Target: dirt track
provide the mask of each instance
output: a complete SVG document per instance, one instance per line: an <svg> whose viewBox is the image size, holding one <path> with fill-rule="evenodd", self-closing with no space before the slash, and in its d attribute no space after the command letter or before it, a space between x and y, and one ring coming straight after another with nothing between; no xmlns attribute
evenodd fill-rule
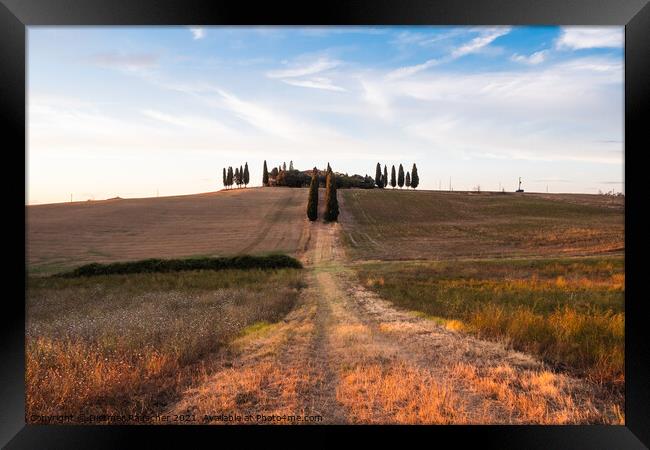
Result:
<svg viewBox="0 0 650 450"><path fill-rule="evenodd" d="M586 423L619 420L616 411L605 410L594 387L574 378L551 372L531 356L508 350L502 345L472 338L395 308L358 284L347 267L345 255L339 241L339 224L305 223L302 238L303 251L301 257L307 268L307 286L297 307L281 322L238 339L223 357L219 370L206 376L203 383L187 392L181 400L169 409L170 414L194 413L200 423L205 415L232 414L253 416L253 423L269 423L256 415L293 415L322 416L322 420L309 423ZM271 423L292 423L286 419Z"/></svg>

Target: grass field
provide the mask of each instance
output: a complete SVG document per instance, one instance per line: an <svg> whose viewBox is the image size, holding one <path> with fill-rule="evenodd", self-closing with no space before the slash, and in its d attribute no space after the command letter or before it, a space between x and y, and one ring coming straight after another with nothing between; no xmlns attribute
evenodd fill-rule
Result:
<svg viewBox="0 0 650 450"><path fill-rule="evenodd" d="M563 194L525 194L473 193L400 190L340 190L343 201L341 221L350 256L357 259L388 260L431 259L435 260L474 257L541 256L558 255L566 256L594 254L621 253L624 248L624 201L620 198L591 195Z"/></svg>
<svg viewBox="0 0 650 450"><path fill-rule="evenodd" d="M293 307L302 284L302 274L297 268L266 271L257 270L212 272L208 271L100 276L89 278L29 278L28 283L26 313L26 365L27 401L26 410L28 415L130 414L157 413L167 403L176 399L184 388L200 381L210 369L210 355L250 327L254 329L260 324L279 320Z"/></svg>
<svg viewBox="0 0 650 450"><path fill-rule="evenodd" d="M423 314L453 329L471 332L484 337L506 340L516 349L536 354L555 366L565 368L594 381L620 387L624 380L624 291L625 279L623 257L589 257L580 259L488 260L436 262L367 263L358 268L359 277L363 283L397 305Z"/></svg>
<svg viewBox="0 0 650 450"><path fill-rule="evenodd" d="M299 246L303 224L306 189L249 188L185 196L138 199L126 199L27 206L27 261L31 274L48 274L66 270L85 263L123 261L150 258L174 258L196 256L225 256L239 254L261 254L271 252L294 253Z"/></svg>

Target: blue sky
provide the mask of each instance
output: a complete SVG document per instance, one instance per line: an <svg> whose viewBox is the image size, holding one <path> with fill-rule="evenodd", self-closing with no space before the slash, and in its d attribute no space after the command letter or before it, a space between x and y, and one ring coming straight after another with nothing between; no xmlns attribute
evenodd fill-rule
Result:
<svg viewBox="0 0 650 450"><path fill-rule="evenodd" d="M623 191L623 27L28 27L28 145L27 204L76 200L185 194L221 189L221 167L249 162L252 185L260 185L263 159L271 167L292 160L297 168L324 167L328 161L336 171L373 175L376 163L418 165L422 189L448 188L450 178L454 189L514 190L520 175L526 191L573 192Z"/></svg>

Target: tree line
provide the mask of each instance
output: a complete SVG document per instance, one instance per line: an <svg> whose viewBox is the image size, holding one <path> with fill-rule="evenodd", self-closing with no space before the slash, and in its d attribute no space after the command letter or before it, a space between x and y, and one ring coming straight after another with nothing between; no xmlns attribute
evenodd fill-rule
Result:
<svg viewBox="0 0 650 450"><path fill-rule="evenodd" d="M245 188L250 181L249 171L247 161L243 167L235 168L233 173L233 169L231 166L227 168L223 168L223 184L226 189L232 188L233 184L237 185L240 188L243 184Z"/></svg>
<svg viewBox="0 0 650 450"><path fill-rule="evenodd" d="M394 165L392 166L390 180L388 176L387 166L385 164L382 173L381 164L378 162L376 166L376 172L374 182L378 188L386 188L390 182L392 188L398 186L402 189L405 184L407 188L415 189L419 184L419 177L416 165L414 162L411 172L404 173L404 170L402 164L400 164L396 176L396 170Z"/></svg>
<svg viewBox="0 0 650 450"><path fill-rule="evenodd" d="M286 162L277 167L274 167L269 171L266 159L263 166L262 183L264 187L272 186L289 187L307 187L310 185L313 171L302 171L294 169L292 160L287 168ZM335 177L336 188L353 188L370 189L374 188L374 179L367 175L363 176L356 174L352 175L337 173ZM325 187L326 183L327 170L318 172L318 182L321 187Z"/></svg>
<svg viewBox="0 0 650 450"><path fill-rule="evenodd" d="M328 163L326 172L325 195L325 207L324 220L327 222L337 221L339 210L337 195L337 187L336 176ZM312 173L308 194L307 215L310 221L315 221L318 217L319 186L320 186L318 169L314 166Z"/></svg>

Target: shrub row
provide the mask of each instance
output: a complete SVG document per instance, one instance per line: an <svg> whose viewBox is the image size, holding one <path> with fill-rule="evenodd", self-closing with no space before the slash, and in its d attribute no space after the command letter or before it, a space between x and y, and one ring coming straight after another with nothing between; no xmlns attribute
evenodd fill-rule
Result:
<svg viewBox="0 0 650 450"><path fill-rule="evenodd" d="M55 276L67 278L104 275L187 271L198 270L211 270L215 271L233 269L261 269L302 268L302 264L295 258L282 254L274 254L265 256L253 256L247 255L228 257L214 257L179 259L150 259L128 262L119 262L106 264L94 263L81 266L71 271L62 273Z"/></svg>

